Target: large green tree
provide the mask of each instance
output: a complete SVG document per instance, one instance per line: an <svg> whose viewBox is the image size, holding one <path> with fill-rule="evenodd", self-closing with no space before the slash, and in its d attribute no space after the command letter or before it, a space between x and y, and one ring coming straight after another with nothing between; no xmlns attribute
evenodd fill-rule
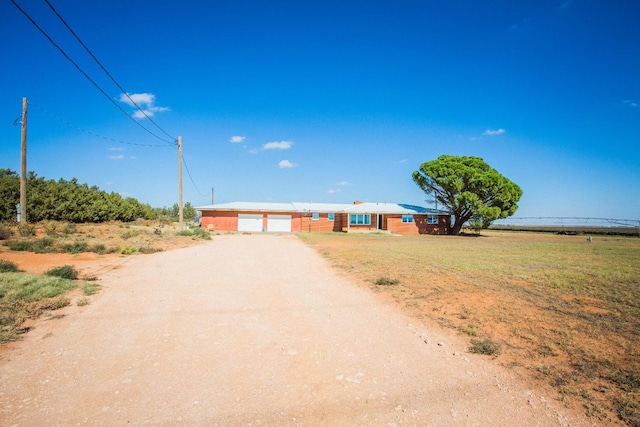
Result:
<svg viewBox="0 0 640 427"><path fill-rule="evenodd" d="M517 203L522 195L521 188L488 165L482 158L471 156L463 156L441 155L437 159L423 163L418 170L413 172L412 177L416 184L442 206L448 209L455 217L455 221L448 234L458 234L465 222L471 220L480 221L487 226L493 221L500 218L505 218L514 214L518 207Z"/></svg>

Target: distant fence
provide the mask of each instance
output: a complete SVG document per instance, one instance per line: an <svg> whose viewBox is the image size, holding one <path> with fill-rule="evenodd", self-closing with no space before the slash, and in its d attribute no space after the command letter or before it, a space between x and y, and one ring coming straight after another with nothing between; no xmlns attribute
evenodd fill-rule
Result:
<svg viewBox="0 0 640 427"><path fill-rule="evenodd" d="M553 232L567 234L597 234L620 235L631 235L640 236L640 220L634 220L607 218L575 217L512 217L496 221L489 227L492 229L503 230Z"/></svg>

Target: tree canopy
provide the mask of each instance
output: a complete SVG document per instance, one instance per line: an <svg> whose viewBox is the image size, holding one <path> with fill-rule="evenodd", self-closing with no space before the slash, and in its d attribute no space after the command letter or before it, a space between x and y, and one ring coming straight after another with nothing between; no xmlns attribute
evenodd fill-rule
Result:
<svg viewBox="0 0 640 427"><path fill-rule="evenodd" d="M413 172L412 177L416 184L426 193L430 195L442 206L450 211L455 217L455 222L448 234L458 234L465 222L471 220L480 221L486 226L496 219L505 218L514 214L518 208L517 203L522 195L521 188L488 165L482 158L471 156L440 155L437 159L423 163L418 170Z"/></svg>
<svg viewBox="0 0 640 427"><path fill-rule="evenodd" d="M108 193L96 187L78 183L76 178L69 180L46 180L29 171L27 179L27 221L36 222L43 220L54 220L78 223L85 222L97 223L111 221L120 221L127 222L139 219L154 219L161 216L178 217L178 207L177 203L171 210L164 208L154 208L131 197L123 197L119 194L114 192ZM9 169L0 169L0 221L12 221L16 219L16 205L19 201L19 175ZM198 215L194 208L187 202L184 216L189 221Z"/></svg>

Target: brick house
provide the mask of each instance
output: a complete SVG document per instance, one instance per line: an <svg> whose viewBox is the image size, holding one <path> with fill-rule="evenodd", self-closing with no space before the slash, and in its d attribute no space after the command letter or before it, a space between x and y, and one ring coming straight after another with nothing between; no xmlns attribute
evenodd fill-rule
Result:
<svg viewBox="0 0 640 427"><path fill-rule="evenodd" d="M409 235L426 234L446 234L451 225L451 214L445 211L430 209L418 206L392 203L364 203L357 201L351 204L313 203L300 202L284 203L256 202L235 202L209 205L194 208L202 213L201 226L206 229L218 231L262 232L372 232L378 231Z"/></svg>

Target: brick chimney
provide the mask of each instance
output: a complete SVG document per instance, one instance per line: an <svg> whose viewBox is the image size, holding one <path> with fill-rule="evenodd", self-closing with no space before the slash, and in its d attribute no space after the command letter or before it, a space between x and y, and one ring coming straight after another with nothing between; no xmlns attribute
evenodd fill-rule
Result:
<svg viewBox="0 0 640 427"><path fill-rule="evenodd" d="M363 203L363 202L359 200L355 200L353 203L354 205L358 205Z"/></svg>

